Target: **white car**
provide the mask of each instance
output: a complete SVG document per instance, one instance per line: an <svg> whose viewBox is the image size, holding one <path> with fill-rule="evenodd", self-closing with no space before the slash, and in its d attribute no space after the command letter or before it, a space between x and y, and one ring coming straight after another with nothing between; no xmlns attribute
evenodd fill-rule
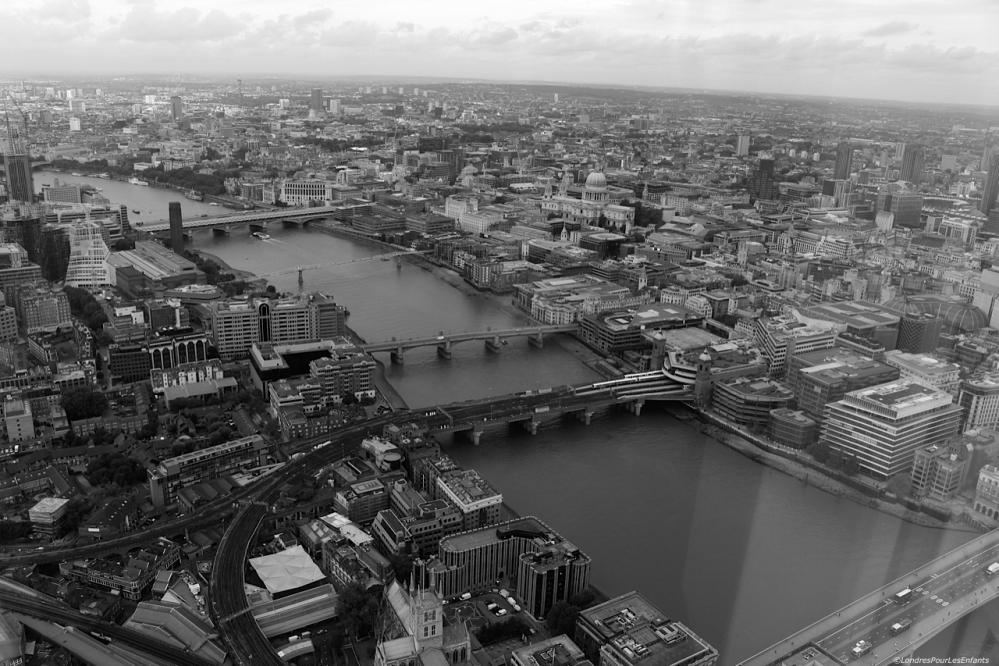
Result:
<svg viewBox="0 0 999 666"><path fill-rule="evenodd" d="M506 609L500 608L494 612L498 616L502 616L507 614L507 613Z"/></svg>

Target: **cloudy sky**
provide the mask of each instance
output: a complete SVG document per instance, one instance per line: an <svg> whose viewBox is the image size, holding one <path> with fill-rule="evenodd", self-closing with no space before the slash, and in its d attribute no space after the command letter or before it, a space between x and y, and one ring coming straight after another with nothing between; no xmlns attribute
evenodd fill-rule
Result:
<svg viewBox="0 0 999 666"><path fill-rule="evenodd" d="M19 72L78 73L223 73L250 78L254 74L294 74L303 78L354 75L456 77L686 87L999 105L999 0L829 0L822 2L783 0L500 0L481 2L445 0L104 0L21 0L0 2L0 23L5 29L0 49L0 69L16 76Z"/></svg>

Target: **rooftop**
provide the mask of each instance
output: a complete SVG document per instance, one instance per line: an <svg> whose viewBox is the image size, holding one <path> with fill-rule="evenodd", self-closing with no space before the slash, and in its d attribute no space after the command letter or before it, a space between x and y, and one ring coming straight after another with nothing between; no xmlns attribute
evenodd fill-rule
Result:
<svg viewBox="0 0 999 666"><path fill-rule="evenodd" d="M663 613L637 592L630 592L588 609L581 611L579 621L603 637L605 644L603 649L615 652L621 661L632 663L640 662L665 666L692 661L717 653L715 649L681 623L668 620Z"/></svg>
<svg viewBox="0 0 999 666"><path fill-rule="evenodd" d="M492 504L502 502L502 494L495 490L476 470L454 470L439 477L436 482L446 488L458 503L466 505L481 502Z"/></svg>
<svg viewBox="0 0 999 666"><path fill-rule="evenodd" d="M930 354L918 354L908 353L896 350L891 350L885 353L885 361L894 366L923 375L941 376L946 375L955 375L960 372L960 365L936 357Z"/></svg>
<svg viewBox="0 0 999 666"><path fill-rule="evenodd" d="M325 578L322 572L300 545L290 548L275 554L249 559L250 563L268 590L273 594L300 588Z"/></svg>
<svg viewBox="0 0 999 666"><path fill-rule="evenodd" d="M948 393L934 388L928 387L910 380L903 379L892 382L850 392L846 394L845 401L865 406L882 406L894 411L896 417L904 416L951 404L953 399Z"/></svg>
<svg viewBox="0 0 999 666"><path fill-rule="evenodd" d="M541 542L548 542L550 535L561 541L560 536L536 517L530 516L502 523L441 538L440 548L455 551L465 551L481 547L513 537L537 539Z"/></svg>

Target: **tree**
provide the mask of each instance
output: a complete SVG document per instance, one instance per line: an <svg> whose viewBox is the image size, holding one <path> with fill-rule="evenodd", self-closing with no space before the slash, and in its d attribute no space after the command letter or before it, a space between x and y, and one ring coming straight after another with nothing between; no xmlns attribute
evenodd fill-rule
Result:
<svg viewBox="0 0 999 666"><path fill-rule="evenodd" d="M554 604L545 618L546 625L553 636L563 634L572 635L580 610L578 607L565 601L559 601Z"/></svg>
<svg viewBox="0 0 999 666"><path fill-rule="evenodd" d="M104 394L87 388L81 387L63 393L62 405L66 412L68 419L72 421L101 416L107 410L108 402Z"/></svg>
<svg viewBox="0 0 999 666"><path fill-rule="evenodd" d="M63 521L64 534L76 531L79 525L91 510L91 505L85 498L76 498L69 501Z"/></svg>
<svg viewBox="0 0 999 666"><path fill-rule="evenodd" d="M25 521L10 521L4 520L0 522L0 542L13 541L27 538L32 533L32 523Z"/></svg>
<svg viewBox="0 0 999 666"><path fill-rule="evenodd" d="M909 496L911 492L911 477L907 474L903 473L893 476L887 483L887 490L900 498L903 498Z"/></svg>
<svg viewBox="0 0 999 666"><path fill-rule="evenodd" d="M348 634L355 638L370 634L375 624L379 607L378 595L367 590L361 583L352 582L344 588L338 599L338 613Z"/></svg>
<svg viewBox="0 0 999 666"><path fill-rule="evenodd" d="M98 486L105 486L114 485L120 488L127 488L143 482L147 479L144 467L136 460L121 453L101 454L87 466L87 477L91 484Z"/></svg>
<svg viewBox="0 0 999 666"><path fill-rule="evenodd" d="M388 558L396 579L400 584L406 584L410 576L412 570L415 557L411 554L407 553L401 553L392 555Z"/></svg>
<svg viewBox="0 0 999 666"><path fill-rule="evenodd" d="M476 637L482 645L488 645L512 638L517 638L530 633L530 627L524 620L519 617L513 617L501 622L486 625L476 633Z"/></svg>
<svg viewBox="0 0 999 666"><path fill-rule="evenodd" d="M831 451L827 445L819 443L815 443L807 448L806 450L819 464L825 464L830 459Z"/></svg>

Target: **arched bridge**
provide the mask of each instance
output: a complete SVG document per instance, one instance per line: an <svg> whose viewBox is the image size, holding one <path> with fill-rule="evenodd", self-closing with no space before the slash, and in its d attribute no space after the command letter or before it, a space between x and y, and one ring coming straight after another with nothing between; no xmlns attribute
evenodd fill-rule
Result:
<svg viewBox="0 0 999 666"><path fill-rule="evenodd" d="M363 344L361 346L367 353L384 352L391 352L392 363L403 364L405 350L436 345L439 355L443 358L451 358L451 345L463 342L479 340L484 341L488 351L498 352L509 338L526 337L533 346L542 347L544 334L567 333L574 333L578 330L576 324L568 325L547 325L471 332L453 333L440 332L437 336L432 336Z"/></svg>
<svg viewBox="0 0 999 666"><path fill-rule="evenodd" d="M258 223L262 224L271 221L329 217L333 212L344 210L344 206L323 206L307 208L286 208L275 210L255 212L238 213L227 215L199 218L192 218L183 220L183 229L188 230L207 228L223 228L237 225ZM169 222L155 222L143 225L142 230L151 233L169 231Z"/></svg>
<svg viewBox="0 0 999 666"><path fill-rule="evenodd" d="M809 661L862 664L868 666L896 663L909 656L938 632L967 614L999 596L999 535L999 530L993 530L937 558L814 623L742 662L738 666L767 666L784 663L805 663ZM992 564L998 573L989 572Z"/></svg>

